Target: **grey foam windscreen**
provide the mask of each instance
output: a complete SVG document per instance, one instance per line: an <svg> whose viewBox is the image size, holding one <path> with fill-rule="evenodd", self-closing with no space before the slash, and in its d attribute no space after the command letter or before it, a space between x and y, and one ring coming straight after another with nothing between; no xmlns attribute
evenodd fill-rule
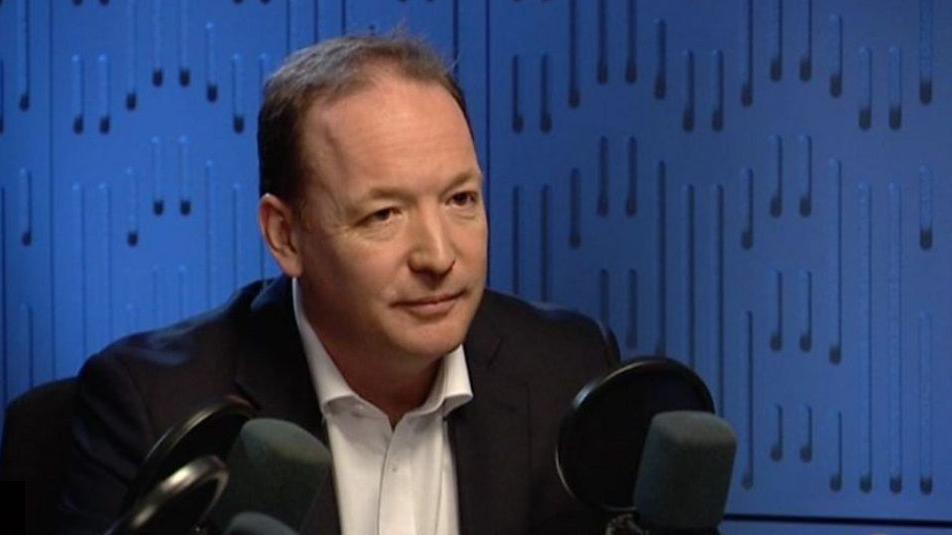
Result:
<svg viewBox="0 0 952 535"><path fill-rule="evenodd" d="M238 514L251 511L265 514L299 531L316 497L322 493L329 492L332 484L332 463L330 451L307 431L287 421L257 417L245 424L228 455L227 463L230 471L230 480L219 502L210 515L213 522L221 531Z"/></svg>
<svg viewBox="0 0 952 535"><path fill-rule="evenodd" d="M224 535L297 535L297 532L293 530L283 523L265 514L253 512L246 512L236 515L227 528Z"/></svg>
<svg viewBox="0 0 952 535"><path fill-rule="evenodd" d="M653 418L646 438L634 491L634 502L641 526L662 531L714 530L721 521L727 499L737 442L735 433L726 421L710 413L691 411L672 411L658 414Z"/></svg>

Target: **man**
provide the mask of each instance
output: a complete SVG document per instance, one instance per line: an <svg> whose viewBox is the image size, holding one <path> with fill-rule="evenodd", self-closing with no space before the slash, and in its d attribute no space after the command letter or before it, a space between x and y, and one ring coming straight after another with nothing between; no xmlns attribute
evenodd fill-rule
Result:
<svg viewBox="0 0 952 535"><path fill-rule="evenodd" d="M333 454L337 518L316 518L301 531L358 535L375 533L452 534L595 533L598 519L569 497L559 484L553 457L559 421L579 387L617 361L617 346L589 320L576 314L547 312L484 289L488 230L482 193L483 175L478 165L461 92L436 55L422 44L404 37L346 37L308 48L291 57L268 83L258 125L262 198L258 212L262 236L285 276L241 289L223 308L163 330L133 336L110 346L87 363L81 375L74 469L63 501L64 523L90 533L106 528L117 514L124 491L151 444L168 427L202 404L232 393L248 400L264 415L291 420L326 441Z"/></svg>

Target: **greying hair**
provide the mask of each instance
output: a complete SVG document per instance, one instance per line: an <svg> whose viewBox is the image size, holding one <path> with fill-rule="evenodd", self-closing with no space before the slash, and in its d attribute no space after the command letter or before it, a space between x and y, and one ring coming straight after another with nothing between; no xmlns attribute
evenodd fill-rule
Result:
<svg viewBox="0 0 952 535"><path fill-rule="evenodd" d="M317 102L329 102L355 92L372 83L372 68L385 66L410 79L436 83L444 87L458 104L469 123L462 91L438 54L422 41L399 32L390 35L348 36L333 39L302 49L291 55L265 84L263 102L258 118L259 194L273 194L298 209L303 205L302 184L307 172L301 150L301 124L309 108Z"/></svg>

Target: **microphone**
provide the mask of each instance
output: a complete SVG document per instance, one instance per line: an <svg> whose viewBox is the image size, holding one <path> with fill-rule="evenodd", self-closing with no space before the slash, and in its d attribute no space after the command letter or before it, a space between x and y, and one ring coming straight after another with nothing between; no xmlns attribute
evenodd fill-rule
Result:
<svg viewBox="0 0 952 535"><path fill-rule="evenodd" d="M205 456L190 461L163 480L153 489L135 503L131 509L111 526L105 535L171 535L191 533L203 520L224 489L228 478L228 471L220 460L213 456Z"/></svg>
<svg viewBox="0 0 952 535"><path fill-rule="evenodd" d="M283 523L269 516L260 513L252 512L244 512L235 516L224 533L224 535L298 535L296 532Z"/></svg>
<svg viewBox="0 0 952 535"><path fill-rule="evenodd" d="M219 530L226 526L240 513L254 511L268 515L294 529L301 531L313 503L328 492L332 484L332 462L329 450L307 431L289 422L266 418L251 419L243 426L228 455L227 462L231 473L230 481L219 502L210 514L211 525Z"/></svg>
<svg viewBox="0 0 952 535"><path fill-rule="evenodd" d="M638 524L650 534L657 535L696 534L717 534L717 527L723 517L729 489L737 442L734 432L726 421L711 414L694 411L674 411L655 415L651 422L640 462L637 479L634 489L634 505L639 514Z"/></svg>
<svg viewBox="0 0 952 535"><path fill-rule="evenodd" d="M124 498L122 510L127 511L146 495L161 481L192 460L209 455L224 458L243 425L252 417L254 410L250 404L240 398L228 396L223 400L203 407L184 420L168 429L150 450Z"/></svg>

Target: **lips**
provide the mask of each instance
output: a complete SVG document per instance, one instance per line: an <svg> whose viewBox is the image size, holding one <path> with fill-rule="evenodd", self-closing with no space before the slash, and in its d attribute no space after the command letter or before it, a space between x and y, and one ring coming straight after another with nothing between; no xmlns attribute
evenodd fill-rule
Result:
<svg viewBox="0 0 952 535"><path fill-rule="evenodd" d="M454 293L449 293L423 297L415 299L397 302L397 306L406 310L412 314L417 316L429 318L442 316L449 312L463 295L465 291L461 291Z"/></svg>

